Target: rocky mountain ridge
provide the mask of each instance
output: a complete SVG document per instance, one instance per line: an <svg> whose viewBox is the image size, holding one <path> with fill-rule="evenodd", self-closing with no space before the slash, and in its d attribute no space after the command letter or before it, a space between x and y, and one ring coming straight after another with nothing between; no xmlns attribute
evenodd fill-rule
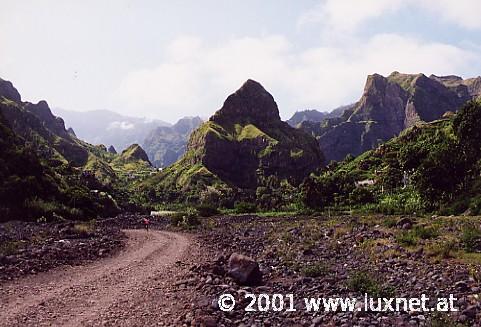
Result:
<svg viewBox="0 0 481 327"><path fill-rule="evenodd" d="M318 139L321 150L325 155L327 160L342 160L348 153L356 156L399 134L402 130L423 122L430 122L440 118L447 112L458 110L463 104L472 99L481 96L481 77L473 78L464 80L456 76L445 76L441 77L433 75L428 77L423 74L402 74L398 72L394 72L386 78L378 74L368 75L362 98L338 118L327 119L320 123L302 122L300 128L312 134Z"/></svg>
<svg viewBox="0 0 481 327"><path fill-rule="evenodd" d="M198 193L207 186L218 185L230 189L253 190L273 179L280 181L285 180L294 185L298 184L311 172L322 164L323 158L315 139L301 130L293 128L280 119L278 107L272 96L258 83L249 79L241 88L227 98L221 108L214 115L191 134L185 155L177 162L157 175L150 183L163 190L183 190L184 194L188 190Z"/></svg>
<svg viewBox="0 0 481 327"><path fill-rule="evenodd" d="M22 101L19 93L11 83L0 79L0 126L2 134L2 148L0 194L4 194L2 199L9 199L2 208L3 219L58 219L62 218L73 219L82 219L118 213L119 207L114 198L116 194L124 194L119 190L126 187L123 176L135 170L135 174L149 174L152 170L146 154L139 146L132 148L128 155L118 155L108 152L106 147L102 145L94 146L79 139L71 129L67 130L62 118L53 115L46 101L41 101L36 104Z"/></svg>
<svg viewBox="0 0 481 327"><path fill-rule="evenodd" d="M147 135L142 144L143 147L146 151L153 165L157 167L167 167L179 159L185 152L188 139L192 131L196 129L203 121L200 117L184 117L172 126L164 126L158 127L153 130Z"/></svg>

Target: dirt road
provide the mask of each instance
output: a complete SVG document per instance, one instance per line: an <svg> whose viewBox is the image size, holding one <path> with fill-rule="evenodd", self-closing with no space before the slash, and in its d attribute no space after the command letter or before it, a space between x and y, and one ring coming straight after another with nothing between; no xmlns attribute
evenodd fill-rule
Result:
<svg viewBox="0 0 481 327"><path fill-rule="evenodd" d="M175 318L177 309L186 307L184 303L189 303L189 299L179 299L179 294L168 290L175 281L176 275L183 269L180 261L188 256L191 241L188 237L180 234L159 231L125 230L129 238L126 248L117 256L99 261L89 265L64 268L17 280L0 286L0 326L98 326L102 325L121 326L161 325Z"/></svg>

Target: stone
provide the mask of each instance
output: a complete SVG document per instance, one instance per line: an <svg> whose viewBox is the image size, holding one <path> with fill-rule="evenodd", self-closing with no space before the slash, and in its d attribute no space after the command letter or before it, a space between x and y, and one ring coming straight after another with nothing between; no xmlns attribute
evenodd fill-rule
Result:
<svg viewBox="0 0 481 327"><path fill-rule="evenodd" d="M256 285L261 284L262 280L262 274L259 267L258 263L253 259L247 256L237 253L233 253L230 257L228 261L228 273L238 284L243 285Z"/></svg>

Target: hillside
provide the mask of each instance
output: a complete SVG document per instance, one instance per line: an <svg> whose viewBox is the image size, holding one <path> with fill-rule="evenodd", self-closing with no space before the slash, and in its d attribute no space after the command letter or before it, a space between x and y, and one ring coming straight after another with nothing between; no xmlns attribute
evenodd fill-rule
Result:
<svg viewBox="0 0 481 327"><path fill-rule="evenodd" d="M440 118L445 112L458 110L464 103L481 95L481 77L465 80L455 76L448 76L440 77L433 75L428 77L422 74L403 74L396 72L386 77L376 74L368 76L363 94L360 100L347 110L338 118L326 119L320 123L304 122L300 127L313 135L318 139L321 150L325 155L327 161L334 160L342 160L348 153L356 156L397 135L403 130L421 122L430 122Z"/></svg>
<svg viewBox="0 0 481 327"><path fill-rule="evenodd" d="M345 206L365 206L374 210L389 213L403 213L441 211L441 213L458 214L467 211L477 214L481 211L481 194L480 189L481 181L479 177L481 153L481 134L478 127L481 123L481 102L478 100L467 103L457 114L447 115L439 120L414 126L401 133L401 135L353 159L349 158L339 163L334 163L328 166L320 173L306 181L302 187L305 204L314 207Z"/></svg>
<svg viewBox="0 0 481 327"><path fill-rule="evenodd" d="M172 126L165 126L157 127L148 134L144 140L142 145L149 157L153 165L157 167L167 167L179 159L185 153L187 142L192 131L199 127L202 122L201 117L184 117Z"/></svg>
<svg viewBox="0 0 481 327"><path fill-rule="evenodd" d="M207 121L191 134L186 153L182 158L149 181L150 185L156 187L158 195L166 190L185 194L190 191L197 193L208 186L216 186L225 190L246 190L253 193L260 186L266 185L272 180L284 180L293 185L297 185L311 172L322 164L322 155L314 138L280 120L278 108L272 96L257 82L249 80L237 91L228 97L221 108Z"/></svg>
<svg viewBox="0 0 481 327"><path fill-rule="evenodd" d="M130 157L109 153L104 145L94 146L78 139L72 131L66 130L63 119L53 115L47 103L43 100L36 104L22 101L20 94L10 82L0 79L0 115L2 134L2 201L6 201L2 207L4 214L3 219L28 219L41 218L52 219L60 217L76 219L94 218L99 215L110 215L119 212L119 205L130 200L123 195L128 185L125 176L134 172L145 176L151 172L150 163L142 158L134 156Z"/></svg>

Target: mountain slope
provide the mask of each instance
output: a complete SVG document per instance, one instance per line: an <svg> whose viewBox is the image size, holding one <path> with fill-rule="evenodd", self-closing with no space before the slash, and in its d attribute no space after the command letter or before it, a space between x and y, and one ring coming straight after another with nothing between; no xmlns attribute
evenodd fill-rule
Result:
<svg viewBox="0 0 481 327"><path fill-rule="evenodd" d="M142 144L154 166L159 167L167 167L179 159L185 152L187 141L192 131L198 127L202 123L202 119L199 117L184 117L172 126L167 126L157 127L148 134Z"/></svg>
<svg viewBox="0 0 481 327"><path fill-rule="evenodd" d="M428 123L422 123L409 128L396 137L370 151L364 153L354 159L349 158L341 162L329 165L317 176L311 178L302 186L305 203L314 207L339 206L356 206L373 203L377 209L389 213L407 213L438 210L444 213L461 213L469 208L477 215L481 210L481 181L479 173L481 169L481 133L479 127L481 123L481 100L473 100L464 105L457 114L447 115L441 119ZM366 186L355 185L361 181L372 181Z"/></svg>
<svg viewBox="0 0 481 327"><path fill-rule="evenodd" d="M191 134L186 153L183 158L157 175L150 183L164 189L189 191L202 189L210 185L219 185L232 189L254 190L271 179L286 180L292 184L298 184L311 172L322 164L322 155L314 138L280 120L278 108L272 96L257 82L249 80L237 91L228 97L221 108L207 121Z"/></svg>
<svg viewBox="0 0 481 327"><path fill-rule="evenodd" d="M468 101L479 96L481 92L481 77L464 80L455 76L440 77L432 75L428 77L422 74L403 74L396 72L386 77L376 74L368 76L362 97L353 107L345 111L341 117L329 119L317 124L309 122L301 123L301 128L318 138L321 150L326 156L326 160L342 160L347 154L358 155L397 135L403 130L421 122L428 122L438 119L445 113L449 111L455 111Z"/></svg>
<svg viewBox="0 0 481 327"><path fill-rule="evenodd" d="M22 101L20 95L10 82L0 79L0 122L2 133L2 159L1 186L2 199L9 199L1 210L6 210L3 218L30 219L44 217L50 220L59 215L65 218L94 218L99 215L109 215L118 212L119 208L114 198L119 194L123 194L128 185L122 175L134 171L141 171L144 176L151 172L150 164L141 158L123 158L115 160L121 156L107 152L106 146L94 146L79 139L70 131L66 130L62 119L53 115L45 100L35 104Z"/></svg>

